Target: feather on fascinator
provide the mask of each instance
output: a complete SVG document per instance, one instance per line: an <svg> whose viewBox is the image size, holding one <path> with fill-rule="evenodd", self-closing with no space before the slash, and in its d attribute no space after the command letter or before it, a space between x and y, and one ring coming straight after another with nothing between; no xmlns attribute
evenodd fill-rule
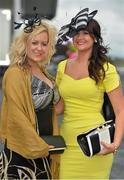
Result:
<svg viewBox="0 0 124 180"><path fill-rule="evenodd" d="M29 18L27 18L23 19L23 22L22 23L14 22L15 26L14 29L19 29L22 25L26 26L24 28L24 32L29 33L33 31L33 27L34 29L35 27L40 25L41 24L41 20L44 18L39 17L39 16L36 12L35 15L33 17ZM36 11L36 7L33 7L33 10ZM19 11L18 14L21 14Z"/></svg>
<svg viewBox="0 0 124 180"><path fill-rule="evenodd" d="M94 12L89 13L89 8L86 8L82 10L73 18L72 18L70 23L64 26L62 26L58 34L58 43L61 44L65 41L69 40L69 38L73 37L76 33L82 29L86 28L87 25L90 20L93 19L94 15L95 16L97 12L97 10L93 11Z"/></svg>

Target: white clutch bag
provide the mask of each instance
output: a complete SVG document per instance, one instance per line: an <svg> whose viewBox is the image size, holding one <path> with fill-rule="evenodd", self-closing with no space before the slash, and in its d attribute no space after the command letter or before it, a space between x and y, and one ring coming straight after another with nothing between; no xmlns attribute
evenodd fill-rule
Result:
<svg viewBox="0 0 124 180"><path fill-rule="evenodd" d="M81 149L85 155L90 157L96 154L102 150L103 146L101 145L101 141L103 141L107 143L112 143L114 138L115 127L115 123L111 120L109 121L108 121L102 125L91 130L85 133L83 133L77 136L77 141Z"/></svg>

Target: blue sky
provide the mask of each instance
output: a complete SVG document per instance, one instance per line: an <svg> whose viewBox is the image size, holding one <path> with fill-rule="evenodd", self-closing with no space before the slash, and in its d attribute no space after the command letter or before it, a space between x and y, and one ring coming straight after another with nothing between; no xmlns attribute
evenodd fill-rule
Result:
<svg viewBox="0 0 124 180"><path fill-rule="evenodd" d="M71 18L76 15L79 11L81 9L88 7L90 11L97 10L99 11L95 17L95 18L100 24L102 29L102 33L104 41L104 43L110 47L110 49L109 54L115 57L120 57L124 59L124 0L58 0L57 7L56 16L53 20L53 21L58 28L70 22Z"/></svg>

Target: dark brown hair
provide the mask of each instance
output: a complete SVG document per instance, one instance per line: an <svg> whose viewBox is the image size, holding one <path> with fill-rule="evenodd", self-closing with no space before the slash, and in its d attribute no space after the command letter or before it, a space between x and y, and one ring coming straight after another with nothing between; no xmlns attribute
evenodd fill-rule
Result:
<svg viewBox="0 0 124 180"><path fill-rule="evenodd" d="M89 76L96 81L96 85L97 84L103 80L105 76L105 71L103 65L108 62L108 59L106 54L108 53L108 47L105 47L103 44L103 40L101 36L101 29L99 24L96 20L92 19L88 24L85 30L87 30L92 37L94 37L95 41L93 47L93 49L91 57L89 60L90 61L88 69L89 73Z"/></svg>

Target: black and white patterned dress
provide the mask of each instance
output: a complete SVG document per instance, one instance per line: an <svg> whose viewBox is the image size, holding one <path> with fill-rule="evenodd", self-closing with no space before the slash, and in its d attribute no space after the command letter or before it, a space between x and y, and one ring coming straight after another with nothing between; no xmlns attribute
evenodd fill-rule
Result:
<svg viewBox="0 0 124 180"><path fill-rule="evenodd" d="M27 159L16 153L8 149L5 144L3 152L0 155L0 175L1 179L6 179L4 180L11 179L11 180L18 179L20 180L25 179L51 179L50 166L49 167L50 161L49 157L45 158L39 158L34 160L28 159ZM56 87L51 88L43 81L34 76L32 76L32 97L35 111L37 119L37 132L40 136L45 135L50 135L53 133L52 118L52 113L53 104L54 100L55 102L59 100L59 94L56 88ZM4 167L2 170L1 166Z"/></svg>

